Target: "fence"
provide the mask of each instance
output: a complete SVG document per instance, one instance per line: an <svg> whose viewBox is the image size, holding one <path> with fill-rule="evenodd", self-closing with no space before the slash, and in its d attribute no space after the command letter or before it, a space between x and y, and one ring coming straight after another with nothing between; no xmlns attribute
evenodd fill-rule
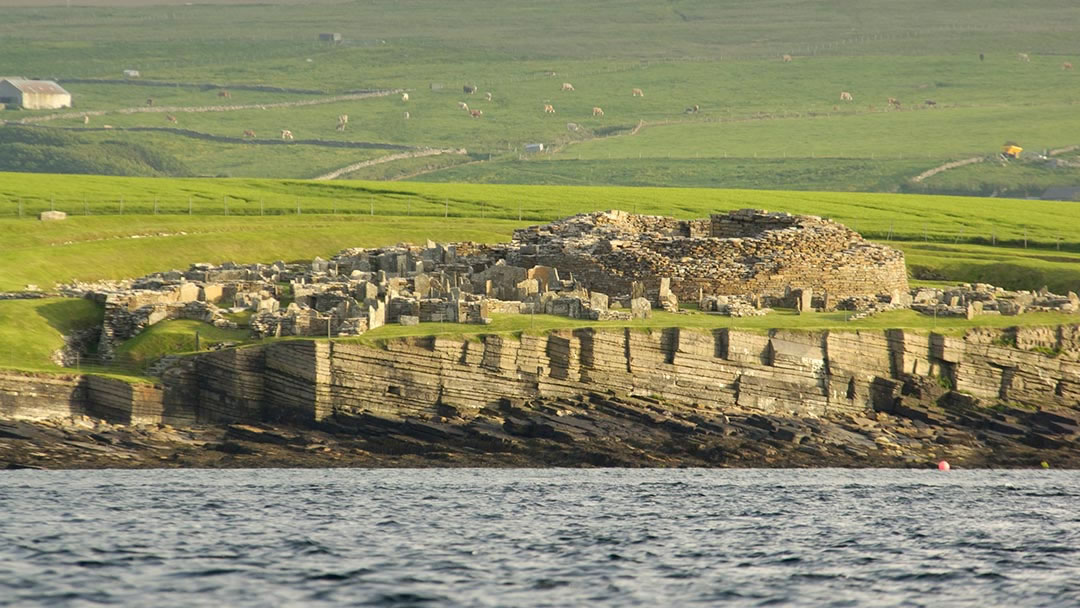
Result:
<svg viewBox="0 0 1080 608"><path fill-rule="evenodd" d="M338 215L355 217L412 217L525 221L544 222L571 215L615 207L633 213L668 215L675 209L684 215L689 209L675 202L576 198L572 200L544 200L488 201L426 196L413 193L386 191L346 199L283 197L279 196L257 199L223 196L219 200L201 196L120 197L101 199L82 197L43 197L6 199L0 196L0 217L34 219L43 211L58 210L73 216L144 216L148 215L204 217L228 217ZM948 215L926 218L904 209L888 210L869 209L866 216L837 214L830 217L872 240L1019 248L1048 249L1058 251L1080 251L1080 227L1064 217L1056 225L1036 224L1024 227L1020 218L998 224L994 218L968 218L963 223ZM769 208L769 201L747 200L744 206ZM702 218L711 211L702 210L697 216Z"/></svg>

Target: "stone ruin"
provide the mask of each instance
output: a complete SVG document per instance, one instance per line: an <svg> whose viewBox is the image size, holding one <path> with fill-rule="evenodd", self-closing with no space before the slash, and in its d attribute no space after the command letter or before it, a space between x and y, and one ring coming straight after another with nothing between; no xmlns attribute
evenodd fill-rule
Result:
<svg viewBox="0 0 1080 608"><path fill-rule="evenodd" d="M516 266L548 265L571 272L589 288L611 293L631 292L635 289L657 289L661 280L670 279L670 290L681 300L699 301L705 296L740 296L783 305L799 299L797 290L811 295L809 305L830 310L843 298L907 293L908 287L903 252L867 241L845 226L822 218L746 209L713 215L708 220L679 220L667 217L635 215L614 211L578 215L549 224L516 230L507 261Z"/></svg>
<svg viewBox="0 0 1080 608"><path fill-rule="evenodd" d="M111 357L116 346L153 324L167 319L194 319L233 329L238 325L232 313L247 313L253 337L359 335L388 323L409 325L425 322L489 323L493 314L550 314L591 321L646 319L654 308L680 313L680 301L694 301L702 313L744 316L767 314L770 306L810 310L850 310L854 319L885 310L910 307L924 313L942 315L1017 314L1026 310L1078 311L1077 295L1057 296L1048 293L1008 292L982 284L943 290L908 289L902 252L866 241L842 225L815 217L741 209L700 221L636 215L615 211L578 215L549 224L516 230L512 241L488 246L471 242L346 249L328 260L316 258L310 263L193 265L186 271L175 270L126 281L64 286L64 294L96 298L106 309L98 350L103 359Z"/></svg>

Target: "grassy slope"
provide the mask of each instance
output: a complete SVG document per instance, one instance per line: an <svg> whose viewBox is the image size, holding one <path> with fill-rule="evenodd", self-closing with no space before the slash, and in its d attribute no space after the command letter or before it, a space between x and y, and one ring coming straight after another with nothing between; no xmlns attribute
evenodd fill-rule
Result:
<svg viewBox="0 0 1080 608"><path fill-rule="evenodd" d="M243 329L221 329L203 322L188 320L175 320L157 323L123 344L117 349L116 356L118 361L139 370L143 370L162 356L168 354L196 352L196 334L198 332L199 350L207 350L211 344L222 342L235 342L240 343L250 341L250 331Z"/></svg>
<svg viewBox="0 0 1080 608"><path fill-rule="evenodd" d="M825 0L780 0L744 6L698 0L661 4L639 0L622 0L582 6L569 0L546 2L462 0L449 5L413 0L376 0L312 5L28 8L6 10L0 33L7 41L5 63L26 74L117 78L123 66L141 69L145 78L174 81L266 84L337 91L404 86L413 97L407 106L395 97L306 108L178 115L182 127L233 136L250 127L262 134L288 128L298 136L457 147L494 158L491 163L429 174L431 180L482 180L551 183L600 183L887 190L922 170L958 156L993 153L1004 139L1016 139L1030 149L1074 143L1075 134L1057 127L1069 120L1080 95L1080 78L1059 68L1072 55L1080 7L1054 0L992 4L971 0L948 3L872 0L839 10ZM336 150L296 146L287 154L231 144L201 145L182 156L187 140L174 136L137 134L176 152L201 174L307 177L344 163ZM72 83L79 106L92 109L138 106L150 95L160 104L217 104L215 93L192 87L166 88ZM585 140L556 152L555 157L655 161L643 177L642 165L605 169L568 162L544 169L515 162L522 143L538 141L556 145ZM474 95L467 100L486 114L478 121L455 109L465 82L495 94L492 103ZM163 126L161 114L109 115L93 121L120 125ZM232 103L264 103L306 96L235 90ZM933 111L880 112L887 97L899 97L908 109L928 98L938 101ZM402 171L380 168L361 177L400 176L427 165L404 161ZM327 46L314 40L319 31L342 31L347 43ZM838 171L815 169L809 157L843 157ZM650 125L637 136L598 138L643 121ZM342 134L333 130L337 113L350 114L350 129ZM905 170L865 164L904 156ZM723 162L724 154L760 168L735 170ZM839 104L840 90L852 91L855 103ZM786 159L793 169L773 172L775 159ZM574 82L577 92L560 93L562 81ZM700 104L700 114L684 115L683 107ZM1031 63L1016 61L1016 52L1032 53ZM791 64L777 61L782 52L797 56ZM631 87L644 88L645 98L630 97ZM555 104L556 115L543 114L543 103ZM592 117L594 105L605 107L605 117ZM694 170L668 159L694 160Z"/></svg>
<svg viewBox="0 0 1080 608"><path fill-rule="evenodd" d="M30 370L30 371L59 369L50 360L51 354L65 345L62 336L73 331L98 325L102 322L103 310L89 300L62 299L0 301L0 367Z"/></svg>
<svg viewBox="0 0 1080 608"><path fill-rule="evenodd" d="M747 207L821 215L846 223L872 238L910 240L945 242L982 240L1022 244L1026 232L1030 246L1039 243L1052 247L1060 241L1067 250L1080 246L1080 206L1063 202L860 193L804 192L671 188L499 186L464 184L349 182L317 182L293 180L232 179L224 180L113 178L0 173L0 216L15 217L20 200L27 217L52 206L81 216L85 199L91 214L118 213L120 198L125 199L125 212L152 213L155 198L162 213L187 213L189 198L193 199L195 215L225 214L223 199L228 196L229 214L259 215L261 200L266 214L295 214L298 200L304 213L325 212L384 215L407 215L473 217L536 220L549 220L571 214L610 208L691 218L722 210Z"/></svg>

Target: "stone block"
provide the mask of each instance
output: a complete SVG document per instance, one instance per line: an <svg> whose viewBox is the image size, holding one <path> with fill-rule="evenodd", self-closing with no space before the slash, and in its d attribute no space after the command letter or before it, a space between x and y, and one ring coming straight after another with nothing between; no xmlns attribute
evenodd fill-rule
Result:
<svg viewBox="0 0 1080 608"><path fill-rule="evenodd" d="M648 300L643 297L639 297L631 299L631 315L633 319L647 319L651 317L651 306Z"/></svg>
<svg viewBox="0 0 1080 608"><path fill-rule="evenodd" d="M412 326L419 325L420 321L418 316L408 315L401 315L399 318L400 325L405 326Z"/></svg>
<svg viewBox="0 0 1080 608"><path fill-rule="evenodd" d="M66 212L51 210L53 211L44 211L39 214L39 221L54 221L65 220L67 216Z"/></svg>

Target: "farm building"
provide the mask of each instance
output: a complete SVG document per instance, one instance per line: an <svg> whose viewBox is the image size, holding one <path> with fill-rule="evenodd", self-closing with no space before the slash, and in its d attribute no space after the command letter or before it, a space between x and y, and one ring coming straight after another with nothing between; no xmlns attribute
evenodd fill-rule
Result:
<svg viewBox="0 0 1080 608"><path fill-rule="evenodd" d="M320 41L338 43L342 42L342 35L339 33L320 33L318 37Z"/></svg>
<svg viewBox="0 0 1080 608"><path fill-rule="evenodd" d="M54 109L72 106L72 95L55 82L42 80L33 80L15 77L0 78L0 105L6 105L26 109Z"/></svg>

